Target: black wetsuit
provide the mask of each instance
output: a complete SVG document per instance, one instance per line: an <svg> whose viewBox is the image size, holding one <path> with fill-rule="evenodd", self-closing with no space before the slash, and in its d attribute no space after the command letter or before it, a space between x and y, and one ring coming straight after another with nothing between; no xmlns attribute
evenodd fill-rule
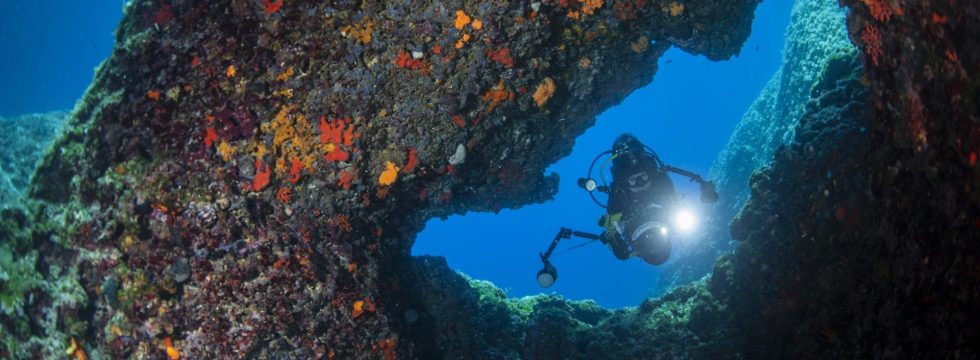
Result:
<svg viewBox="0 0 980 360"><path fill-rule="evenodd" d="M644 152L636 163L630 164L614 162L612 169L613 177L607 210L607 216L621 222L620 227L625 228L628 221L645 221L649 215L665 218L665 208L655 209L648 208L653 203L667 208L675 199L675 187L667 173L659 168L654 158ZM618 234L612 224L607 225L607 238L610 243L615 256L621 259L628 259L631 253L629 240ZM639 191L632 190L627 179L634 175L647 171L648 186L644 189Z"/></svg>
<svg viewBox="0 0 980 360"><path fill-rule="evenodd" d="M623 213L626 218L632 217L638 211L651 204L657 204L663 206L670 205L675 199L675 188L673 183L666 172L658 168L654 159L645 153L637 166L628 167L614 163L612 169L613 177L607 211L608 214ZM648 173L649 188L639 192L635 192L629 188L627 180L630 176L644 171Z"/></svg>

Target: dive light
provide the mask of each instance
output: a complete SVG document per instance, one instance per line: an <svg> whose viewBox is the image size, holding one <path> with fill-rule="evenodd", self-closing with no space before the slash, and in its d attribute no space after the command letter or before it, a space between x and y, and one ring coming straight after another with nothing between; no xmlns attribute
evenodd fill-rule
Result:
<svg viewBox="0 0 980 360"><path fill-rule="evenodd" d="M681 209L675 214L674 219L675 227L682 232L687 232L693 229L696 224L696 220L693 214L685 209Z"/></svg>
<svg viewBox="0 0 980 360"><path fill-rule="evenodd" d="M594 192L597 188L597 184L595 180L590 178L579 178L577 182L578 186L584 189L589 192Z"/></svg>
<svg viewBox="0 0 980 360"><path fill-rule="evenodd" d="M552 286L557 279L558 275L557 273L557 269L547 261L545 261L544 266L537 274L536 278L539 285L543 288L548 288Z"/></svg>

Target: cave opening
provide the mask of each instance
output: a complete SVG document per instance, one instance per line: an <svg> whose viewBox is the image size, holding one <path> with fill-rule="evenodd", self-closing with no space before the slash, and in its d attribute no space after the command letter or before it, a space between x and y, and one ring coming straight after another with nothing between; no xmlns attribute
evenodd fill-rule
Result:
<svg viewBox="0 0 980 360"><path fill-rule="evenodd" d="M505 291L510 298L551 292L576 300L590 299L607 308L634 307L647 298L659 296L672 287L688 281L662 271L673 271L686 265L685 253L696 252L698 246L704 246L710 222L722 223L725 229L730 219L705 219L693 233L676 238L672 259L661 267L651 266L638 259L618 261L608 248L598 242L586 245L587 240L577 239L562 242L552 259L559 272L559 280L549 289L541 289L534 278L541 265L538 253L545 250L560 227L599 234L598 218L604 213L575 182L583 177L596 154L609 149L616 136L622 133L632 133L649 146L667 163L709 177L709 171L744 114L782 64L786 32L794 2L762 2L757 9L752 31L739 56L716 63L673 47L659 61L659 70L652 83L632 93L625 101L601 114L593 127L577 138L572 153L553 164L548 170L561 176L558 192L553 200L516 209L504 209L497 213L473 213L429 220L424 230L417 235L411 254L444 256L451 267L473 278L490 281ZM698 202L698 186L685 178L671 176L679 193L705 217L710 209Z"/></svg>

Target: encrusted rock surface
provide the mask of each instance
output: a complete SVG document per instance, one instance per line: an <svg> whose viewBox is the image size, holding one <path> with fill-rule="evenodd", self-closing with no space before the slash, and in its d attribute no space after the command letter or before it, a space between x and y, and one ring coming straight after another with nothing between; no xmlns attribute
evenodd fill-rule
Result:
<svg viewBox="0 0 980 360"><path fill-rule="evenodd" d="M743 241L735 254L733 273L734 293L729 307L743 338L742 353L749 357L966 358L980 357L980 328L975 321L980 315L980 248L977 244L980 227L980 178L975 158L980 146L980 109L977 104L980 86L980 15L977 4L954 1L900 1L858 0L843 2L852 9L847 22L851 38L860 48L865 71L861 77L847 77L845 82L822 82L815 90L830 90L815 103L810 103L797 132L797 142L779 151L771 168L752 175L752 197L732 226L732 236ZM855 105L857 93L858 83L868 87L865 107Z"/></svg>
<svg viewBox="0 0 980 360"><path fill-rule="evenodd" d="M0 153L0 207L11 205L20 199L21 194L27 187L36 166L42 155L62 128L69 114L63 110L40 114L30 114L9 118L0 118L0 143L4 147Z"/></svg>
<svg viewBox="0 0 980 360"><path fill-rule="evenodd" d="M71 344L93 357L133 357L302 358L978 358L980 275L980 177L978 173L980 62L980 8L960 1L847 0L849 34L860 50L835 55L813 89L792 141L776 151L771 165L752 174L750 198L730 229L741 242L734 254L719 259L712 276L631 309L613 311L547 296L506 300L498 288L451 272L440 259L407 257L413 235L426 217L545 200L552 188L541 173L604 108L650 78L656 58L669 42L719 58L733 51L744 37L716 43L727 25L693 19L747 19L754 4L711 2L644 3L634 23L628 8L609 3L589 15L585 3L495 4L501 7L426 3L406 8L365 4L347 9L291 2L204 4L134 2L121 28L119 49L104 66L55 151L46 158L33 184L29 212L5 209L3 240L0 269L21 269L18 284L3 272L3 356L62 356ZM696 28L705 38L678 38L675 30ZM460 143L466 148L466 160L447 167ZM308 136L316 154L311 166L302 156ZM434 41L441 44L442 58L432 56ZM656 43L635 42L637 31ZM453 51L465 31L471 38Z"/></svg>
<svg viewBox="0 0 980 360"><path fill-rule="evenodd" d="M45 275L56 265L88 298L68 303L31 302L23 310L55 317L57 321L28 328L2 321L15 347L4 349L14 356L64 356L65 349L28 343L39 337L99 357L171 357L178 352L188 358L414 358L429 350L427 336L402 335L400 303L414 301L392 295L416 233L427 218L474 210L491 211L550 199L558 176L543 176L545 167L570 151L575 138L594 122L594 116L653 79L658 59L671 45L718 60L737 54L750 29L756 0L471 2L322 2L279 0L217 2L136 0L129 3L117 33L117 45L72 115L65 133L41 164L30 189L30 228L1 234L28 249L41 249L33 268ZM12 295L28 297L33 287Z"/></svg>
<svg viewBox="0 0 980 360"><path fill-rule="evenodd" d="M811 94L810 89L818 80L831 55L854 46L849 40L845 26L845 11L836 0L797 0L794 4L784 46L781 65L743 116L730 138L714 162L708 176L715 184L720 196L718 202L709 214L702 245L665 265L660 281L664 285L692 282L710 271L718 255L733 250L728 229L730 222L749 197L748 179L754 170L772 161L776 149L792 141L795 130Z"/></svg>

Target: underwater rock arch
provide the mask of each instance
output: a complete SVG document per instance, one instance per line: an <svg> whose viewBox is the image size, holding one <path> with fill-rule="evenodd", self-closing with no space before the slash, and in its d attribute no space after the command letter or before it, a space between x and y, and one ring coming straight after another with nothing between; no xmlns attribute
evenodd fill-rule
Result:
<svg viewBox="0 0 980 360"><path fill-rule="evenodd" d="M213 2L132 0L117 31L117 45L72 115L67 130L42 161L30 190L35 226L14 241L43 248L41 264L57 264L84 294L62 303L31 304L25 311L59 314L60 320L42 325L53 344L73 342L92 353L117 357L162 352L190 357L422 357L409 337L400 337L401 314L393 313L404 285L397 281L415 235L427 218L474 210L487 211L549 199L558 177L542 175L546 166L569 152L576 136L592 124L596 115L653 79L659 57L672 45L717 60L736 55L747 37L757 1L684 1L400 2L231 1ZM52 347L29 342L33 332L15 329L11 338L29 344L18 351L51 354Z"/></svg>
<svg viewBox="0 0 980 360"><path fill-rule="evenodd" d="M207 4L133 1L120 28L117 48L72 116L70 127L41 165L32 185L29 217L12 209L3 210L4 241L18 249L17 267L33 277L15 285L25 293L1 298L4 342L11 357L76 355L174 357L531 358L977 357L980 314L978 172L980 62L978 5L953 1L849 0L848 30L859 51L835 56L812 92L792 142L776 151L773 165L752 175L752 194L730 230L741 242L734 255L720 258L711 276L630 309L615 311L555 298L505 299L498 288L451 272L440 259L407 257L412 235L425 217L545 200L552 189L543 167L564 153L597 113L652 77L657 56L671 44L718 59L735 53L745 37L755 2L662 1L502 3L496 5L427 3L414 7L372 2L329 5L277 0Z"/></svg>

